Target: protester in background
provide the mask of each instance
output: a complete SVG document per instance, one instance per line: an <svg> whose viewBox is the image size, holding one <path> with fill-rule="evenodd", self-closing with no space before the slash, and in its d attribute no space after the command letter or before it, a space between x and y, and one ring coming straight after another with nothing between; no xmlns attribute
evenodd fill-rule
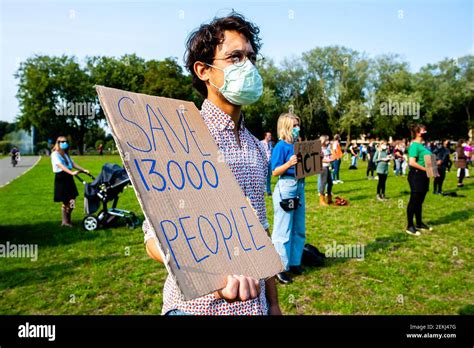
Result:
<svg viewBox="0 0 474 348"><path fill-rule="evenodd" d="M349 168L350 169L357 169L357 162L359 150L359 147L357 146L357 142L355 139L351 141L351 144L349 148L349 151L351 155L351 164Z"/></svg>
<svg viewBox="0 0 474 348"><path fill-rule="evenodd" d="M449 142L448 140L443 140L442 143L438 143L437 148L433 151L436 156L437 167L439 175L434 178L434 187L433 194L442 194L442 187L445 179L448 162L450 157Z"/></svg>
<svg viewBox="0 0 474 348"><path fill-rule="evenodd" d="M456 166L458 169L458 182L457 186L459 187L463 187L464 186L463 181L466 174L467 161L467 157L464 150L466 144L464 140L465 139L459 139L459 140L456 147Z"/></svg>
<svg viewBox="0 0 474 348"><path fill-rule="evenodd" d="M399 144L397 143L393 151L393 155L395 162L395 176L402 175L402 168L403 156L403 152L402 152Z"/></svg>
<svg viewBox="0 0 474 348"><path fill-rule="evenodd" d="M426 172L424 156L432 154L423 144L423 139L427 131L425 125L414 125L412 128L412 133L414 137L408 149L408 162L410 169L409 168L408 180L410 187L410 197L407 209L407 218L408 224L406 230L408 234L417 236L421 235L420 231L432 231L431 227L423 223L422 216L422 206L427 193L429 189L429 179ZM417 224L415 228L413 221L415 215Z"/></svg>
<svg viewBox="0 0 474 348"><path fill-rule="evenodd" d="M78 195L77 187L76 187L73 176L74 176L81 172L89 173L89 171L76 164L70 157L68 153L69 149L69 144L67 140L64 136L58 137L54 146L51 155L52 169L55 174L54 189L54 202L62 202L62 226L68 227L72 227L72 223L71 216L72 212L75 207L75 200Z"/></svg>
<svg viewBox="0 0 474 348"><path fill-rule="evenodd" d="M263 90L262 80L255 65L260 45L259 28L234 11L228 17L216 18L210 23L202 25L188 37L185 64L192 77L192 84L205 99L201 108L201 116L229 166L243 192L247 196L261 223L268 233L269 224L267 220L264 194L267 171L267 162L265 152L259 141L246 128L241 108L258 100ZM273 277L267 280L259 280L243 275L228 275L223 289L190 301L185 300L173 277L168 276L164 287L162 313L169 315L183 315L187 314L202 315L280 315L276 285ZM156 261L163 262L162 255L156 245L156 235L151 225L145 220L143 224L147 254Z"/></svg>
<svg viewBox="0 0 474 348"><path fill-rule="evenodd" d="M383 141L382 141L374 155L374 162L376 166L376 170L378 178L377 191L376 198L378 201L382 201L386 200L385 194L387 175L388 177L388 163L391 159L391 157L388 153L387 144Z"/></svg>
<svg viewBox="0 0 474 348"><path fill-rule="evenodd" d="M374 173L375 169L374 156L376 151L376 147L374 141L370 141L368 146L367 148L368 164L366 174L368 180L374 180Z"/></svg>
<svg viewBox="0 0 474 348"><path fill-rule="evenodd" d="M318 176L318 188L320 200L320 206L326 206L333 203L332 198L332 189L333 183L331 174L330 169L330 165L333 160L331 152L329 145L329 138L326 134L320 137L321 145L321 153L323 157L322 162L322 172ZM327 187L327 203L325 200L325 195L326 185Z"/></svg>
<svg viewBox="0 0 474 348"><path fill-rule="evenodd" d="M264 134L264 138L261 142L265 150L268 162L268 170L266 184L266 191L267 195L272 195L271 188L271 158L273 147L273 145L271 139L272 137L271 132L267 132Z"/></svg>
<svg viewBox="0 0 474 348"><path fill-rule="evenodd" d="M98 152L101 157L103 154L103 145L104 144L100 143L98 148Z"/></svg>
<svg viewBox="0 0 474 348"><path fill-rule="evenodd" d="M339 134L336 134L331 145L332 158L333 158L332 166L333 170L332 175L333 183L335 184L339 184L344 182L340 179L340 167L343 155L342 150L340 144L340 138Z"/></svg>
<svg viewBox="0 0 474 348"><path fill-rule="evenodd" d="M284 267L284 271L276 276L281 283L287 284L293 281L287 272L289 271L296 275L302 274L301 262L306 235L305 218L305 194L304 189L305 183L304 179L295 179L295 166L297 162L297 157L294 153L293 142L298 138L300 129L300 118L293 114L288 113L280 115L277 125L279 142L275 145L272 156L272 174L279 177L273 193L274 222L272 236L272 241L281 258ZM300 203L294 203L290 209L284 209L285 200L298 198Z"/></svg>
<svg viewBox="0 0 474 348"><path fill-rule="evenodd" d="M464 151L466 158L467 162L466 163L465 177L470 178L469 167L472 166L472 158L474 155L471 141L470 141L466 143L464 147Z"/></svg>
<svg viewBox="0 0 474 348"><path fill-rule="evenodd" d="M453 162L451 156L448 157L447 168L447 172L450 172L453 165ZM447 140L447 149L449 150L450 154L454 152L452 150L451 147L451 141Z"/></svg>

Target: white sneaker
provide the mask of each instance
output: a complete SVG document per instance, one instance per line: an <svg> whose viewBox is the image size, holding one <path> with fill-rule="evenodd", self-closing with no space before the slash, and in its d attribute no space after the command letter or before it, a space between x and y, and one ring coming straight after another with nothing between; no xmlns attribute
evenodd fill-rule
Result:
<svg viewBox="0 0 474 348"><path fill-rule="evenodd" d="M334 182L333 180L333 185L339 184L338 183L338 181L336 179Z"/></svg>
<svg viewBox="0 0 474 348"><path fill-rule="evenodd" d="M345 183L341 180L338 180L338 183L343 184L341 183Z"/></svg>

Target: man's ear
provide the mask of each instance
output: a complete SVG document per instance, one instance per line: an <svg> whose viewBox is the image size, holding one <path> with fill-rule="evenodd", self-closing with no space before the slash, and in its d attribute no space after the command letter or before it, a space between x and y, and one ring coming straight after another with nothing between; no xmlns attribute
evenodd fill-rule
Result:
<svg viewBox="0 0 474 348"><path fill-rule="evenodd" d="M198 61L197 60L194 64L193 69L194 67L194 71L199 79L206 82L207 81L209 80L209 71L208 67L205 63Z"/></svg>

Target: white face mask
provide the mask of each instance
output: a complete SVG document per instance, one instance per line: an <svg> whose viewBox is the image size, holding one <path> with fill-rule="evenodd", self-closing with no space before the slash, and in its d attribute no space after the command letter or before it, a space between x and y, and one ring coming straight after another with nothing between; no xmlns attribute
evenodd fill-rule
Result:
<svg viewBox="0 0 474 348"><path fill-rule="evenodd" d="M387 146L383 144L382 146L381 144L381 149L384 150L386 150Z"/></svg>
<svg viewBox="0 0 474 348"><path fill-rule="evenodd" d="M219 90L220 93L231 103L235 105L248 105L257 101L263 93L263 82L258 70L252 62L248 58L242 66L238 66L235 64L228 66L224 69L206 63L207 65L220 70L224 72L224 82L223 86L219 88L209 80L210 84Z"/></svg>

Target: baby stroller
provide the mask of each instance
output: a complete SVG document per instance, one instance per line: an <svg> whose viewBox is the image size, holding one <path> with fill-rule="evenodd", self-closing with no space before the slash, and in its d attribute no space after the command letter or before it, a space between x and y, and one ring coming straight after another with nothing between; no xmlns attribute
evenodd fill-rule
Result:
<svg viewBox="0 0 474 348"><path fill-rule="evenodd" d="M104 226L108 226L119 218L124 218L128 227L132 229L138 226L141 223L135 213L129 211L116 208L119 199L119 195L128 184L130 184L130 180L124 168L116 164L105 163L98 177L96 178L89 174L85 173L93 179L93 182L88 183L76 175L76 176L84 185L84 205L86 216L83 220L83 226L85 230L90 231L96 230L100 225ZM108 202L112 202L112 207L108 208ZM93 215L102 207L97 216Z"/></svg>

